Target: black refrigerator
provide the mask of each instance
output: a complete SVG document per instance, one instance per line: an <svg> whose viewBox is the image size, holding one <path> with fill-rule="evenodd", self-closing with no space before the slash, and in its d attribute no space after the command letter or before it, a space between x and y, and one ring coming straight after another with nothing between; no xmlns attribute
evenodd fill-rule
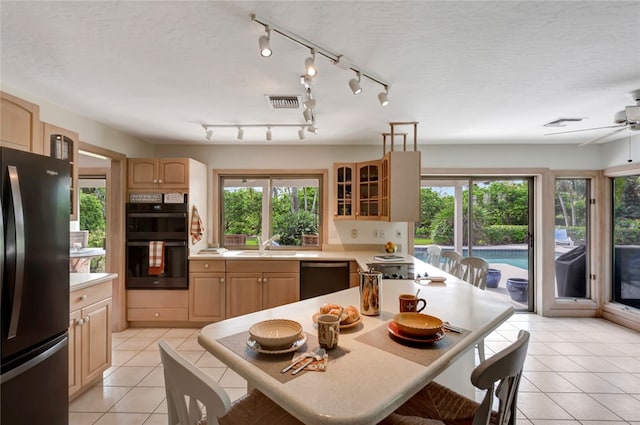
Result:
<svg viewBox="0 0 640 425"><path fill-rule="evenodd" d="M0 397L0 424L23 425L41 424L68 425L68 344L69 306L69 226L70 204L70 164L65 161L2 147L0 151L1 176L0 257L0 326L1 330Z"/></svg>

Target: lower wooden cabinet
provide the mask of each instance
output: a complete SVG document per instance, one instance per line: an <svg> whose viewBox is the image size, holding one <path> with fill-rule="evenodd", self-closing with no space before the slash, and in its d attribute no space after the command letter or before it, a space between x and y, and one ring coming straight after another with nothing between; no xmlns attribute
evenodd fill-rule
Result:
<svg viewBox="0 0 640 425"><path fill-rule="evenodd" d="M157 322L170 321L187 321L189 316L188 311L188 290L127 290L127 321Z"/></svg>
<svg viewBox="0 0 640 425"><path fill-rule="evenodd" d="M359 275L360 269L356 261L350 261L349 266L349 287L358 287L359 285L359 279L360 281Z"/></svg>
<svg viewBox="0 0 640 425"><path fill-rule="evenodd" d="M299 286L300 277L298 261L262 261L245 260L241 261L226 261L226 303L227 317L233 317L297 301L300 297Z"/></svg>
<svg viewBox="0 0 640 425"><path fill-rule="evenodd" d="M225 260L192 260L189 264L189 321L200 321L213 322L225 319Z"/></svg>
<svg viewBox="0 0 640 425"><path fill-rule="evenodd" d="M112 281L108 281L82 289L70 293L69 351L69 396L70 400L76 397L83 391L102 378L102 373L111 366L111 325L112 303Z"/></svg>

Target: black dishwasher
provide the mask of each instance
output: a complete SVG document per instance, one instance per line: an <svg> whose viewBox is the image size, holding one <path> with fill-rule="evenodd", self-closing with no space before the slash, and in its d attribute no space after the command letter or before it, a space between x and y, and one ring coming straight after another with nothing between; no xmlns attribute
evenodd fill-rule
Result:
<svg viewBox="0 0 640 425"><path fill-rule="evenodd" d="M300 263L300 299L306 299L350 288L349 287L349 262L310 261L304 261Z"/></svg>

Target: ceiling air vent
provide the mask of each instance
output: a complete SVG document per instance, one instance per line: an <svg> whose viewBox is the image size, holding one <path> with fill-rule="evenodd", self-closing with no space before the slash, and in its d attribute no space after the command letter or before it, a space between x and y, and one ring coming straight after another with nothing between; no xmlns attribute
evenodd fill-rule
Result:
<svg viewBox="0 0 640 425"><path fill-rule="evenodd" d="M549 122L543 125L546 127L564 127L566 126L568 122L577 122L581 121L585 119L585 117L573 117L571 118L560 118L550 122Z"/></svg>
<svg viewBox="0 0 640 425"><path fill-rule="evenodd" d="M301 97L296 95L264 95L269 105L273 109L299 109L301 102Z"/></svg>

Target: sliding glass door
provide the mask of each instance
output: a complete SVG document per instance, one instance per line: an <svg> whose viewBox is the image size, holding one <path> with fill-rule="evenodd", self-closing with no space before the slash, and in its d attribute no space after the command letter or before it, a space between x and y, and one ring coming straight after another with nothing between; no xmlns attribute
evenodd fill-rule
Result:
<svg viewBox="0 0 640 425"><path fill-rule="evenodd" d="M640 308L640 176L634 175L632 176L617 177L612 179L613 207L612 213L613 255L612 301L620 303L631 307Z"/></svg>
<svg viewBox="0 0 640 425"><path fill-rule="evenodd" d="M533 179L504 177L481 178L467 177L439 179L430 177L422 180L421 191L421 221L415 225L414 252L419 259L426 255L426 247L431 244L439 245L443 250L456 250L464 256L475 256L483 258L489 263L490 269L487 280L487 290L497 294L513 304L517 310L533 311L533 286L528 284L533 281L533 252L531 248L532 232Z"/></svg>

